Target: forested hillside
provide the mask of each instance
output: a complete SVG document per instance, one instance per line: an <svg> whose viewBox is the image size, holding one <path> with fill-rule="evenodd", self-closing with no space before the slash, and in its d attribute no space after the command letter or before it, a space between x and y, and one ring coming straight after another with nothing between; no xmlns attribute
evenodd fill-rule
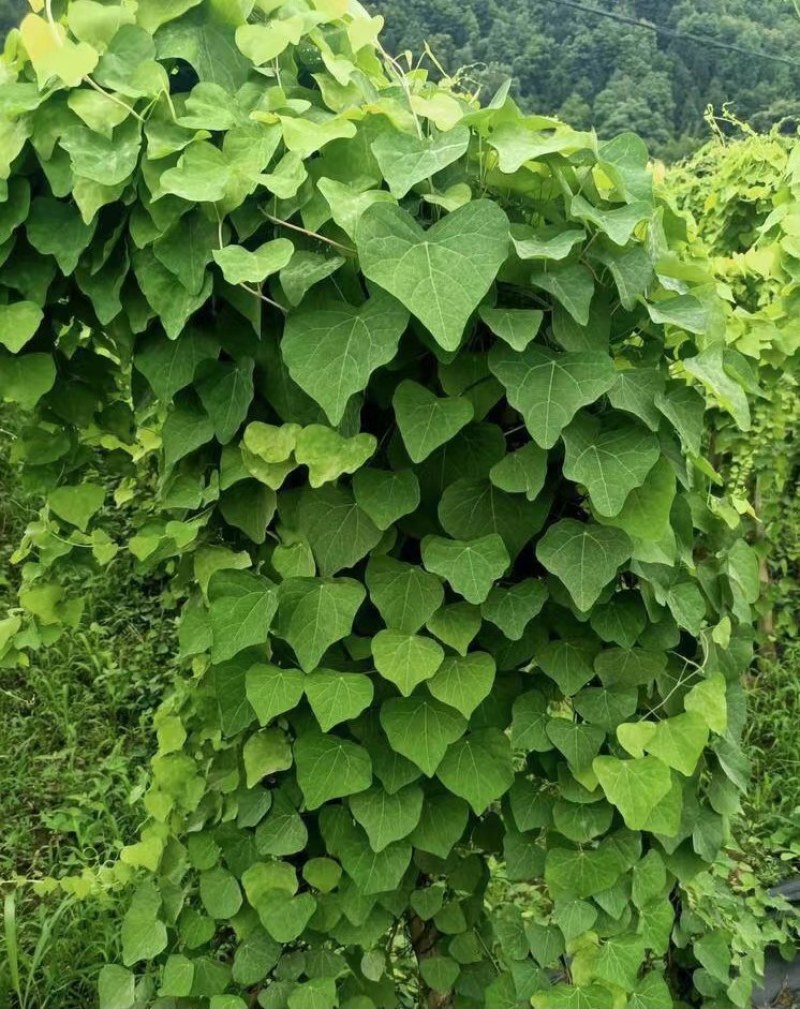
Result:
<svg viewBox="0 0 800 1009"><path fill-rule="evenodd" d="M546 113L557 113L576 127L594 126L602 136L630 129L642 134L654 152L671 160L689 152L708 136L703 117L708 106L732 102L736 114L762 128L800 112L800 19L793 0L373 0L367 5L386 18L385 44L394 52L409 50L418 57L427 41L440 64L451 74L463 68L467 77L489 92L511 76L514 90L527 108ZM5 30L19 20L28 8L26 0L0 0L0 28ZM634 18L664 28L659 33L618 19ZM714 40L719 46L698 42L695 38Z"/></svg>
<svg viewBox="0 0 800 1009"><path fill-rule="evenodd" d="M20 18L28 8L25 0L0 0L0 29L4 32L18 22Z"/></svg>
<svg viewBox="0 0 800 1009"><path fill-rule="evenodd" d="M463 67L489 91L511 75L514 90L531 110L560 114L575 127L595 126L602 136L628 129L636 130L661 156L679 156L707 135L702 118L707 106L733 102L735 113L764 127L800 110L800 18L791 0L582 0L575 6L562 0L378 0L371 6L386 17L386 41L391 50L420 52L426 40L448 72ZM647 20L668 30L660 33L576 8L592 8L612 15ZM734 49L719 48L687 39L687 34L712 39ZM744 55L735 48L778 56L787 63Z"/></svg>

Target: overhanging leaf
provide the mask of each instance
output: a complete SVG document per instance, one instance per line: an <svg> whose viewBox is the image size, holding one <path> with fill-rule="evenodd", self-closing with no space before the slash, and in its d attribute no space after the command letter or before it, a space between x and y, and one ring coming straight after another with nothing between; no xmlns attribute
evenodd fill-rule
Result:
<svg viewBox="0 0 800 1009"><path fill-rule="evenodd" d="M329 647L350 633L355 615L367 593L359 583L347 578L332 579L292 578L282 583L279 592L280 601L275 632L292 647L302 668L307 672L313 671Z"/></svg>
<svg viewBox="0 0 800 1009"><path fill-rule="evenodd" d="M375 204L362 215L356 231L356 243L363 272L371 280L393 295L426 326L443 349L453 350L458 347L470 317L485 296L506 256L509 242L507 218L497 205L487 200L477 200L448 215L425 232L403 209L386 204Z"/></svg>
<svg viewBox="0 0 800 1009"><path fill-rule="evenodd" d="M642 830L653 811L670 790L672 783L669 768L657 758L650 756L626 760L610 756L595 757L592 767L608 800L618 808L630 830Z"/></svg>
<svg viewBox="0 0 800 1009"><path fill-rule="evenodd" d="M559 354L531 345L521 354L499 344L492 349L489 359L490 369L506 389L510 404L522 414L527 428L534 440L543 448L550 448L555 444L564 428L571 422L578 410L593 403L611 388L615 379L613 364L608 356L600 353L586 352Z"/></svg>
<svg viewBox="0 0 800 1009"><path fill-rule="evenodd" d="M406 449L413 462L421 462L442 445L449 441L474 418L474 409L470 401L463 398L439 398L413 381L407 380L399 385L393 397L393 405L399 429Z"/></svg>
<svg viewBox="0 0 800 1009"><path fill-rule="evenodd" d="M374 370L390 361L396 353L399 341L408 321L408 314L396 300L379 291L359 308L344 304L327 308L302 309L289 315L281 345L281 353L294 381L324 409L332 425L339 425L351 396L365 389Z"/></svg>
<svg viewBox="0 0 800 1009"><path fill-rule="evenodd" d="M448 540L437 536L426 537L422 543L423 563L428 570L446 579L454 589L470 603L479 604L487 598L492 586L506 571L510 562L508 554L501 538L494 533L485 537L469 541Z"/></svg>
<svg viewBox="0 0 800 1009"><path fill-rule="evenodd" d="M619 568L631 555L631 541L622 530L565 519L550 527L537 545L536 554L540 562L563 582L580 610L588 611L597 600L605 587L615 576Z"/></svg>

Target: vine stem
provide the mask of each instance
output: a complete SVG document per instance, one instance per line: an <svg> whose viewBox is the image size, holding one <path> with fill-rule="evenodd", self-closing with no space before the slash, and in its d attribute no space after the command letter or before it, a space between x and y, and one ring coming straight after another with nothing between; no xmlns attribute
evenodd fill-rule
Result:
<svg viewBox="0 0 800 1009"><path fill-rule="evenodd" d="M261 211L270 222L326 243L341 250L349 255L356 256L356 251L334 240L322 235L286 221L271 214L266 211Z"/></svg>
<svg viewBox="0 0 800 1009"><path fill-rule="evenodd" d="M45 10L46 18L50 26L53 35L59 46L62 46L62 41L56 30L52 7L52 0L45 0Z"/></svg>
<svg viewBox="0 0 800 1009"><path fill-rule="evenodd" d="M419 139L423 139L423 132L419 118L413 107L412 95L405 72L401 68L397 60L388 53L380 43L377 43L378 50L387 63L393 70L401 87L405 94L408 102L410 112L414 121L417 134Z"/></svg>
<svg viewBox="0 0 800 1009"><path fill-rule="evenodd" d="M104 90L101 86L96 83L91 76L87 75L83 78L96 92L102 95L110 101L124 109L141 123L145 124L145 118L133 108L113 94Z"/></svg>
<svg viewBox="0 0 800 1009"><path fill-rule="evenodd" d="M134 116L139 122L144 123L144 118L133 108L114 95L106 91L99 85L88 74L82 79L87 83L96 91ZM60 48L63 48L63 40L57 30L52 8L52 0L45 0L45 13L51 32L55 41Z"/></svg>
<svg viewBox="0 0 800 1009"><path fill-rule="evenodd" d="M684 678L683 671L673 687L658 705L647 710L647 712L640 717L639 721L643 721L648 715L657 715L660 709L664 707L670 699L677 691L703 672L704 667L683 656L679 656L685 664L685 667L694 665L695 669Z"/></svg>
<svg viewBox="0 0 800 1009"><path fill-rule="evenodd" d="M414 914L409 923L409 928L411 943L421 975L421 966L424 961L436 955L440 934L432 922L425 922ZM452 1009L453 1003L453 991L439 992L428 987L420 975L420 1006L426 1009Z"/></svg>
<svg viewBox="0 0 800 1009"><path fill-rule="evenodd" d="M287 310L277 302L271 299L258 290L251 287L244 283L243 282L240 286L248 293L275 308L276 308L285 315Z"/></svg>

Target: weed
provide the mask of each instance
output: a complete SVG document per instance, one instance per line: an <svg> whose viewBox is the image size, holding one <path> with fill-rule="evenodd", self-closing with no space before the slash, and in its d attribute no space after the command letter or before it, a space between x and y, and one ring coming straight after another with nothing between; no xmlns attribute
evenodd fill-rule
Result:
<svg viewBox="0 0 800 1009"><path fill-rule="evenodd" d="M742 841L756 860L764 880L770 884L796 871L800 865L800 751L798 747L798 725L800 721L800 643L789 643L778 660L765 663L760 673L753 679L749 693L749 714L745 739L745 750L753 764L751 786L744 805Z"/></svg>
<svg viewBox="0 0 800 1009"><path fill-rule="evenodd" d="M31 653L29 667L0 669L0 793L3 797L3 829L0 835L0 883L4 897L4 918L0 949L0 1009L74 1009L95 1004L97 975L101 964L118 956L118 934L126 897L117 893L101 894L82 900L61 895L37 898L28 883L50 877L78 876L86 868L97 869L114 861L123 845L136 841L141 815L138 800L146 784L146 769L154 737L150 719L171 677L171 661L176 651L172 623L162 604L160 585L138 577L122 557L82 584L86 606L81 628L63 635L54 645ZM34 514L10 468L0 457L0 484L4 490L0 511L0 601L14 601L14 572L7 560Z"/></svg>

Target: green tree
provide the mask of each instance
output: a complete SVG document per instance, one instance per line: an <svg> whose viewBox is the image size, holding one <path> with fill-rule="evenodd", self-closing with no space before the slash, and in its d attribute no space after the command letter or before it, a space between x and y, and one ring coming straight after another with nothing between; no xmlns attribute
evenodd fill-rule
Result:
<svg viewBox="0 0 800 1009"><path fill-rule="evenodd" d="M704 113L708 105L733 104L738 114L747 119L761 112L767 125L800 109L796 96L800 82L800 21L791 5L762 0L713 0L699 5L689 0L628 0L597 2L594 6L609 17L574 10L552 0L533 3L528 0L468 0L448 25L452 12L438 0L429 3L386 0L373 6L387 17L387 37L392 48L420 50L425 39L440 42L443 61L451 72L463 64L491 65L493 84L501 67L532 111L555 114L573 94L592 106L591 121L609 136L618 126L639 131L661 155L677 151L685 138L696 143L705 137ZM658 33L612 20L617 15L646 20L664 27L668 32ZM743 56L735 47L778 55L790 64ZM701 36L735 48L730 50L690 40L687 35Z"/></svg>
<svg viewBox="0 0 800 1009"><path fill-rule="evenodd" d="M0 0L0 32L4 33L19 23L26 12L30 9L25 0Z"/></svg>

